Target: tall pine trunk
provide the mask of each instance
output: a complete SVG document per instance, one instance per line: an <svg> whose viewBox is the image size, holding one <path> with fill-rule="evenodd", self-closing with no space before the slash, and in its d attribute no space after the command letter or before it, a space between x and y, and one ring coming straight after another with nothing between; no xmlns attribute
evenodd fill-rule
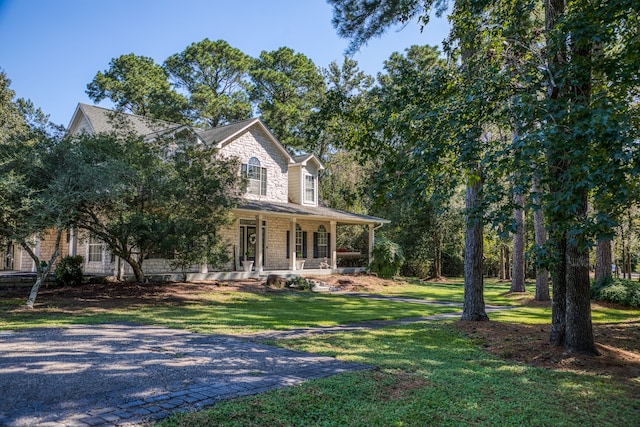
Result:
<svg viewBox="0 0 640 427"><path fill-rule="evenodd" d="M478 164L467 179L466 196L466 201L464 269L464 299L462 320L477 321L485 321L489 319L486 313L483 292L483 229L482 206L482 172Z"/></svg>
<svg viewBox="0 0 640 427"><path fill-rule="evenodd" d="M544 223L544 215L541 207L540 206L540 190L537 177L534 177L532 181L532 198L534 207L533 211L535 243L539 247L543 247L547 241L545 224ZM550 301L549 282L549 273L547 269L538 265L536 268L536 285L535 300L540 301Z"/></svg>
<svg viewBox="0 0 640 427"><path fill-rule="evenodd" d="M590 311L591 307L589 268L589 254L587 246L582 247L575 241L567 244L566 289L566 319L565 346L569 351L584 354L599 355L595 345ZM587 197L585 192L584 199L585 206Z"/></svg>
<svg viewBox="0 0 640 427"><path fill-rule="evenodd" d="M525 292L525 258L524 254L525 248L524 223L524 199L522 194L518 192L514 192L514 220L516 228L513 238L513 254L512 252L513 267L511 287L510 292Z"/></svg>
<svg viewBox="0 0 640 427"><path fill-rule="evenodd" d="M598 282L612 277L612 250L611 243L612 243L610 238L603 238L598 241L596 249L596 259L595 280Z"/></svg>
<svg viewBox="0 0 640 427"><path fill-rule="evenodd" d="M566 240L563 236L555 236L550 239L557 253L557 262L552 271L552 286L553 290L552 297L552 321L550 339L550 343L557 346L565 346L566 324Z"/></svg>
<svg viewBox="0 0 640 427"><path fill-rule="evenodd" d="M437 279L442 277L442 233L437 230L435 238L434 256L433 263L433 278Z"/></svg>

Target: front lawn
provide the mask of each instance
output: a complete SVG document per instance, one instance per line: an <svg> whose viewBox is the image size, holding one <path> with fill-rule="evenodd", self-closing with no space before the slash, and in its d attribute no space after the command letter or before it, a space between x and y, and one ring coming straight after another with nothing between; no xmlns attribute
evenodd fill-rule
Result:
<svg viewBox="0 0 640 427"><path fill-rule="evenodd" d="M453 322L437 322L362 332L345 333L279 342L289 348L334 356L342 360L355 361L372 365L374 370L340 375L258 395L222 402L208 410L174 417L163 422L162 427L177 426L423 426L429 425L446 426L489 425L574 426L578 425L603 426L638 425L640 413L640 384L627 383L588 373L564 372L533 367L499 358L485 352L479 343L462 335Z"/></svg>
<svg viewBox="0 0 640 427"><path fill-rule="evenodd" d="M598 303L592 303L595 337L602 355L597 358L575 356L548 344L551 304L533 301L533 293L510 294L509 283L486 280L486 304L518 306L513 310L490 313L491 322L430 321L374 330L317 335L301 339L270 341L275 345L332 356L344 360L370 364L373 370L340 375L258 395L222 402L208 410L173 417L160 423L164 426L207 426L214 425L263 426L321 426L526 425L596 425L601 426L640 425L640 310ZM0 289L0 330L114 322L126 322L167 326L205 333L239 334L317 326L329 326L378 319L395 319L461 311L459 307L378 300L354 296L268 290L258 283L107 285L42 290L34 310L22 309L28 289L21 295ZM365 276L333 278L348 284L345 290L435 301L462 301L463 289L461 281L427 283L416 280L386 281Z"/></svg>

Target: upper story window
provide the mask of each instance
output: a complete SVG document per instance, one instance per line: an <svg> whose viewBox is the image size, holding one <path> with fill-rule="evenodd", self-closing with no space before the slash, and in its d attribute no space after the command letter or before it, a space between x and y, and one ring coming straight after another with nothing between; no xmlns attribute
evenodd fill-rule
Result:
<svg viewBox="0 0 640 427"><path fill-rule="evenodd" d="M267 181L267 169L262 167L260 162L257 158L253 157L249 159L248 164L242 164L242 175L248 179L247 191L249 194L262 195L266 195Z"/></svg>
<svg viewBox="0 0 640 427"><path fill-rule="evenodd" d="M309 203L316 203L316 177L313 175L305 175L304 184L304 202Z"/></svg>

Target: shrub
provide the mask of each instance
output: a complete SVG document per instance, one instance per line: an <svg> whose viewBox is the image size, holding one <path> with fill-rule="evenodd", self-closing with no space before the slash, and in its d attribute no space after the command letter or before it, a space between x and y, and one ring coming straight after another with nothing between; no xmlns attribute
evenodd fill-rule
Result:
<svg viewBox="0 0 640 427"><path fill-rule="evenodd" d="M640 307L640 283L629 280L612 278L606 278L603 280L594 282L591 287L591 295L593 299L604 301L607 301L632 307Z"/></svg>
<svg viewBox="0 0 640 427"><path fill-rule="evenodd" d="M57 265L56 264L55 273L56 283L61 286L68 285L72 286L81 285L83 280L83 276L82 265L84 260L82 256L77 255L75 256L69 256L63 257Z"/></svg>
<svg viewBox="0 0 640 427"><path fill-rule="evenodd" d="M287 281L286 287L306 291L312 290L314 286L313 282L303 277L299 276L291 279Z"/></svg>
<svg viewBox="0 0 640 427"><path fill-rule="evenodd" d="M405 259L401 249L399 245L385 238L380 238L375 241L373 249L373 261L370 267L372 272L376 273L379 277L386 278L391 278L397 275Z"/></svg>

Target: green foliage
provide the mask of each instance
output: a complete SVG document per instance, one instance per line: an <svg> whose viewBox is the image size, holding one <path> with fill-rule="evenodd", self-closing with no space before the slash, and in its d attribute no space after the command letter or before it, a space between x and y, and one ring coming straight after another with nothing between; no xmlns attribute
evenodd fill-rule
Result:
<svg viewBox="0 0 640 427"><path fill-rule="evenodd" d="M310 291L314 288L314 283L308 279L299 275L288 280L286 284L286 287L295 289L303 291Z"/></svg>
<svg viewBox="0 0 640 427"><path fill-rule="evenodd" d="M312 60L303 54L294 52L291 48L283 47L271 52L262 51L249 71L253 84L250 94L251 99L256 103L262 118L282 143L292 148L301 148L302 141L304 136L303 131L311 113L312 109L316 108L324 89L324 82L322 76Z"/></svg>
<svg viewBox="0 0 640 427"><path fill-rule="evenodd" d="M442 274L447 277L461 277L464 273L464 269L463 258L459 252L452 252L442 251Z"/></svg>
<svg viewBox="0 0 640 427"><path fill-rule="evenodd" d="M631 307L640 307L640 282L629 280L608 277L600 281L592 283L591 288L591 295L593 299L615 303Z"/></svg>
<svg viewBox="0 0 640 427"><path fill-rule="evenodd" d="M22 100L12 100L9 106L0 109L0 121L3 125L0 130L0 240L11 240L18 243L34 262L37 277L26 306L32 307L41 284L58 258L63 231L73 225L78 207L94 198L95 193L83 191L75 180L76 162L70 139L64 136L61 129L49 123L47 117L29 102ZM37 238L48 240L53 250L43 260L37 250ZM9 98L14 94L8 88L8 79L0 79L0 83L5 82L7 86L0 89L3 97Z"/></svg>
<svg viewBox="0 0 640 427"><path fill-rule="evenodd" d="M74 143L83 156L79 157L74 169L77 174L76 182L96 196L92 203L85 203L78 212L77 225L98 237L107 244L111 252L120 257L132 266L137 280L143 280L143 262L148 253L175 253L175 267L202 262L217 264L226 260L226 251L217 230L231 220L230 210L235 204L240 192L241 178L237 172L239 168L236 161L216 158L215 150L199 144L190 132L186 131L150 142L133 135L82 135L75 138ZM94 180L98 171L103 179Z"/></svg>
<svg viewBox="0 0 640 427"><path fill-rule="evenodd" d="M167 72L150 57L138 56L131 53L112 59L107 70L97 73L93 80L87 86L86 92L90 99L99 102L104 99L110 99L119 110L151 118L177 122L185 122L184 111L186 107L186 99L171 88Z"/></svg>
<svg viewBox="0 0 640 427"><path fill-rule="evenodd" d="M401 267L405 260L402 250L399 245L385 238L377 238L373 248L373 261L370 267L372 272L383 278L391 278L398 275Z"/></svg>
<svg viewBox="0 0 640 427"><path fill-rule="evenodd" d="M81 285L83 281L83 276L82 265L85 259L81 256L77 255L75 256L65 256L56 264L55 273L56 283L61 286L74 286Z"/></svg>
<svg viewBox="0 0 640 427"><path fill-rule="evenodd" d="M251 110L245 79L251 63L251 58L236 48L231 47L225 40L212 41L207 38L199 42L190 44L185 50L166 59L164 64L166 69L175 82L176 87L186 90L189 96L189 113L194 123L202 124L206 127L212 127L249 118Z"/></svg>

